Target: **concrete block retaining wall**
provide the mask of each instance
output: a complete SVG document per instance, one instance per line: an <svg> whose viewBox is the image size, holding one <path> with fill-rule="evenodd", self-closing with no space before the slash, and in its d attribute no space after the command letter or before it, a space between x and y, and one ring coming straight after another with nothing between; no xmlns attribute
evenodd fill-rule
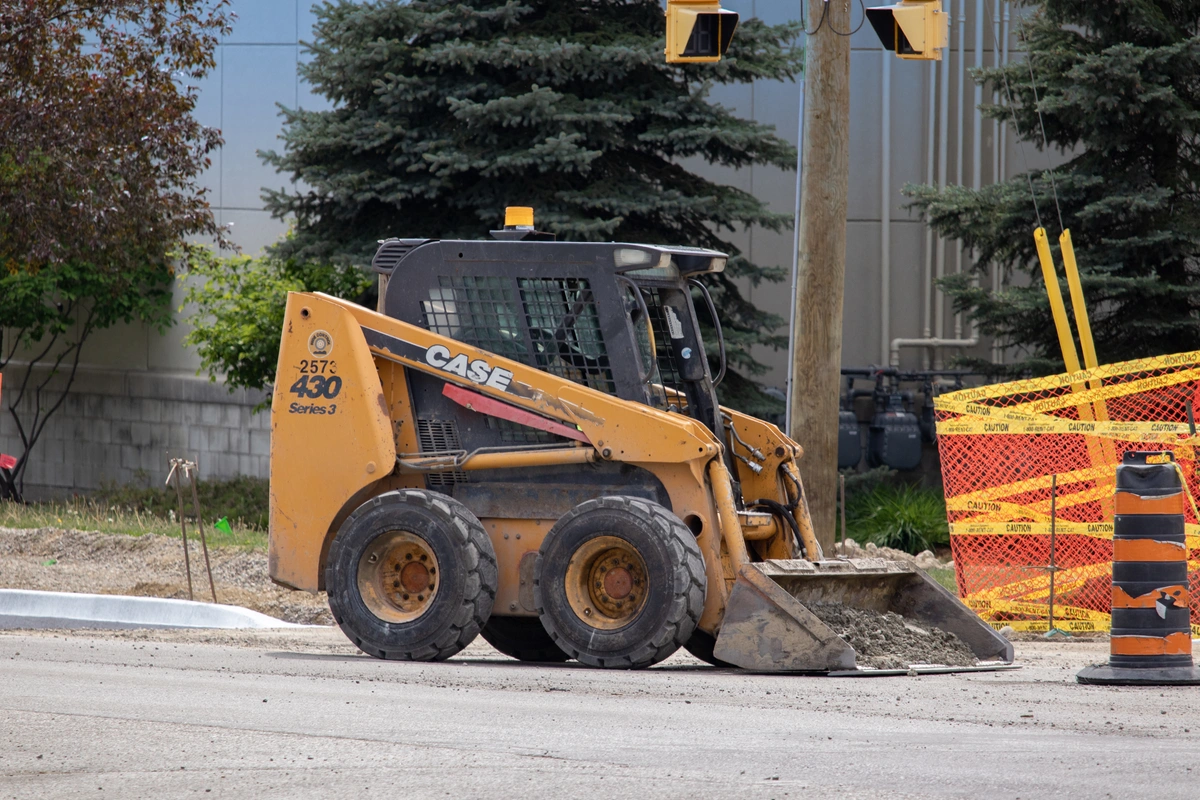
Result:
<svg viewBox="0 0 1200 800"><path fill-rule="evenodd" d="M220 479L243 475L266 478L269 474L270 410L252 414L252 410L266 395L239 390L229 394L224 386L193 375L81 368L71 393L50 421L32 453L24 481L27 499L85 493L107 483L123 484L145 479L161 483L169 472L168 458L183 457L199 462L201 479ZM18 457L23 449L7 404L17 395L24 367L11 366L5 371L0 429L0 451ZM28 392L18 409L26 426L34 408L33 392Z"/></svg>

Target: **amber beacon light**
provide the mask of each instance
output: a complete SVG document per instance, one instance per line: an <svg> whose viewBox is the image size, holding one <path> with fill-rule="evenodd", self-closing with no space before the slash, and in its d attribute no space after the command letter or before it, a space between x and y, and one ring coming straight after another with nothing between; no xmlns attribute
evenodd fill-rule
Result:
<svg viewBox="0 0 1200 800"><path fill-rule="evenodd" d="M739 20L737 12L722 9L718 0L707 2L700 0L668 0L666 12L666 45L665 54L667 63L716 63L727 53Z"/></svg>
<svg viewBox="0 0 1200 800"><path fill-rule="evenodd" d="M942 0L903 0L897 4L866 9L866 16L887 50L894 51L899 58L910 60L941 60L943 51L947 46L949 17L942 8Z"/></svg>

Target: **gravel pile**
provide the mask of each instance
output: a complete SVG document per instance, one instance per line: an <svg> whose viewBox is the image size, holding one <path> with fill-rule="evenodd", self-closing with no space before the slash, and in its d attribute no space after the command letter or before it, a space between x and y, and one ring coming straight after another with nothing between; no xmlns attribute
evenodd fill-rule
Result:
<svg viewBox="0 0 1200 800"><path fill-rule="evenodd" d="M955 635L941 629L920 627L892 612L881 612L854 608L832 603L816 603L806 606L856 651L858 666L880 669L906 669L913 665L973 666L978 661L968 646Z"/></svg>
<svg viewBox="0 0 1200 800"><path fill-rule="evenodd" d="M881 547L869 542L864 545L859 545L853 538L847 538L842 542L838 542L835 547L836 554L850 558L883 558L891 560L905 561L915 564L919 569L953 568L953 561L941 561L932 551L927 550L915 556L903 551L886 547Z"/></svg>
<svg viewBox="0 0 1200 800"><path fill-rule="evenodd" d="M182 540L157 535L133 536L51 528L24 530L0 527L0 587L6 588L100 594L113 594L188 599ZM226 547L209 549L218 602L242 606L288 621L306 624L333 624L323 592L317 595L280 588L268 579L267 555ZM206 600L210 597L202 550L198 539L188 537L195 600Z"/></svg>

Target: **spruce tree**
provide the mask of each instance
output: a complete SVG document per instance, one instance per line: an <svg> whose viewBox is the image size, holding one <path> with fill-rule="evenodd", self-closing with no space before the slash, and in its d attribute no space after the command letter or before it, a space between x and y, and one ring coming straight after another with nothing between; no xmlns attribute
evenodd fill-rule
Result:
<svg viewBox="0 0 1200 800"><path fill-rule="evenodd" d="M1006 371L1047 373L1063 367L1031 233L1039 217L1056 244L1061 222L1071 230L1100 360L1107 362L1200 348L1200 263L1200 154L1197 135L1200 112L1200 1L1142 0L1135 2L1095 2L1091 0L1042 0L1018 29L1030 60L974 72L974 78L997 86L1001 103L982 107L985 116L1015 122L1023 139L1043 150L1053 147L1071 156L1064 166L1035 170L983 189L908 187L915 204L938 232L973 249L982 273L991 265L1030 272L1033 285L1008 288L998 295L972 285L968 274L945 281L942 288L983 332L1019 349L1020 359Z"/></svg>
<svg viewBox="0 0 1200 800"><path fill-rule="evenodd" d="M539 228L556 233L560 240L610 240L712 247L733 254L728 270L712 285L729 348L731 366L751 375L765 370L750 354L751 345L784 346L787 340L775 332L781 321L744 300L733 279L780 280L781 265L752 265L724 236L745 225L779 231L791 223L746 192L691 173L681 162L692 157L733 168L765 163L794 170L796 150L766 126L740 118L708 98L712 84L792 79L800 68L795 26L743 21L728 57L717 65L666 65L663 58L664 16L659 0L378 0L366 3L343 1L320 6L304 77L335 106L327 111L285 110L284 151L263 154L267 161L300 182L301 190L269 192L264 196L274 215L295 219L294 236L277 248L282 257L364 264L383 237L480 238L501 225L506 205L532 205ZM722 399L759 412L775 403L738 376L732 376Z"/></svg>

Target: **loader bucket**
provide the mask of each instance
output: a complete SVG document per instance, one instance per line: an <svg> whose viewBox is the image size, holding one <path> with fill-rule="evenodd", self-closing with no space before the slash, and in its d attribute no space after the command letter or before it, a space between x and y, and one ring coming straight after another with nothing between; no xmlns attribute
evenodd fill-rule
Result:
<svg viewBox="0 0 1200 800"><path fill-rule="evenodd" d="M904 618L904 625L922 636L936 628L955 634L974 654L978 662L1007 664L1013 661L1013 646L948 591L910 563L871 558L812 562L805 560L772 560L742 566L728 601L715 646L715 657L745 669L773 672L838 672L858 669L857 652L809 608L825 611L840 606L872 612L893 612ZM951 667L935 671L954 671Z"/></svg>

